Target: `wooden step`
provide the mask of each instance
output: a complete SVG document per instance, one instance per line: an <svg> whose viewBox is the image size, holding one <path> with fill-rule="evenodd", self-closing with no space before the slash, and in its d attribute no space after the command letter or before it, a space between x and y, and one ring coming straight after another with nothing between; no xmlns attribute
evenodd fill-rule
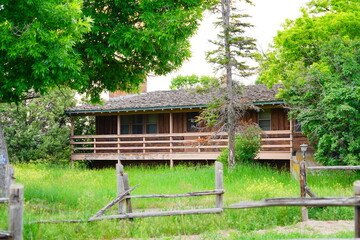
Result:
<svg viewBox="0 0 360 240"><path fill-rule="evenodd" d="M274 152L268 151L262 151L256 156L261 160L268 160L275 159L286 160L290 160L291 158L291 152L289 151L272 151Z"/></svg>
<svg viewBox="0 0 360 240"><path fill-rule="evenodd" d="M285 145L262 145L262 148L290 148L291 146L292 145L287 145L283 144Z"/></svg>

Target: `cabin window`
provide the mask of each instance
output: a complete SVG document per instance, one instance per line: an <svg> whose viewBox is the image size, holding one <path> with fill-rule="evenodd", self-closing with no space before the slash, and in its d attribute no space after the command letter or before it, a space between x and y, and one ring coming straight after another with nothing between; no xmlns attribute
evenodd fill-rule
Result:
<svg viewBox="0 0 360 240"><path fill-rule="evenodd" d="M146 133L157 133L158 131L157 126L158 120L158 116L157 114L153 114L151 115L147 115L146 120Z"/></svg>
<svg viewBox="0 0 360 240"><path fill-rule="evenodd" d="M269 109L265 109L259 112L259 127L263 130L271 130L271 110Z"/></svg>
<svg viewBox="0 0 360 240"><path fill-rule="evenodd" d="M142 134L143 132L143 115L133 115L132 128L132 134Z"/></svg>
<svg viewBox="0 0 360 240"><path fill-rule="evenodd" d="M196 112L189 112L191 113L187 113L187 132L196 132L197 130L197 124L196 119L197 121L197 116L200 114Z"/></svg>
<svg viewBox="0 0 360 240"><path fill-rule="evenodd" d="M131 120L130 116L121 116L121 126L120 133L123 134L130 134L130 124Z"/></svg>

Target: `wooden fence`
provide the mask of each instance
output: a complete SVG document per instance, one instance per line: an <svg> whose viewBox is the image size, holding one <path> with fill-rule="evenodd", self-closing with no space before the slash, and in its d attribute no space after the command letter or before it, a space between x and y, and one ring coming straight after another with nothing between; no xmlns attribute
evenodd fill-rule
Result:
<svg viewBox="0 0 360 240"><path fill-rule="evenodd" d="M124 169L121 164L117 164L117 179L118 197L113 200L89 219L87 221L93 221L107 219L128 219L148 217L165 216L185 215L196 214L210 214L223 212L223 196L224 192L223 185L223 165L219 162L215 162L215 190L197 192L193 192L181 194L164 194L142 195L130 195L131 191L135 189L138 185L131 188L129 185L128 174L124 173ZM193 197L206 196L209 195L215 195L215 208L203 209L178 210L172 211L148 212L133 213L131 200L137 198L174 198ZM118 203L119 213L118 215L103 216L106 210L107 210Z"/></svg>
<svg viewBox="0 0 360 240"><path fill-rule="evenodd" d="M322 170L360 170L360 166L312 166L307 167L305 162L307 161L304 160L300 161L300 177L299 175L300 183L300 193L301 197L305 198L308 194L311 198L316 198L317 196L316 195L307 184L307 171L310 170L317 170L315 171ZM307 222L308 218L308 210L305 206L302 209L302 220Z"/></svg>
<svg viewBox="0 0 360 240"><path fill-rule="evenodd" d="M23 240L23 211L24 191L24 187L20 184L13 183L13 178L14 168L9 165L2 165L0 170L1 174L1 193L0 204L9 204L9 210L8 223L9 227L8 231L0 231L0 238L3 239Z"/></svg>
<svg viewBox="0 0 360 240"><path fill-rule="evenodd" d="M335 206L354 207L355 211L354 213L355 229L355 237L356 239L360 238L360 181L354 181L354 197L345 197L341 198L333 197L325 197L321 198L317 197L307 198L303 197L299 198L280 198L266 199L259 201L251 201L241 202L234 204L230 205L230 207L226 207L226 209L236 209L255 208L259 207L282 206L293 206L314 207Z"/></svg>

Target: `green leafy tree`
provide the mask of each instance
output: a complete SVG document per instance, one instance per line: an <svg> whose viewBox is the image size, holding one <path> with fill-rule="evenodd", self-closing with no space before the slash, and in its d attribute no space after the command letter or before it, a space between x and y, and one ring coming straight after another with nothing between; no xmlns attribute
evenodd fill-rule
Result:
<svg viewBox="0 0 360 240"><path fill-rule="evenodd" d="M234 6L236 1L226 0L221 0L220 4L215 7L222 14L221 21L215 24L220 26L222 30L218 37L219 41L212 41L218 48L207 53L207 60L216 65L216 70L223 70L225 73L224 78L227 88L226 96L218 100L224 100L218 103L219 110L226 108L226 111L223 111L216 113L216 108L208 108L208 112L204 111L205 118L217 117L218 124L222 125L222 129L226 130L228 134L228 147L229 151L228 158L228 164L231 169L235 166L235 152L234 154L235 140L236 122L242 114L246 108L239 103L238 94L242 91L239 91L239 86L235 80L234 76L247 77L254 73L253 72L254 68L248 65L246 61L254 56L254 52L256 48L255 39L248 37L244 35L246 29L252 27L252 25L242 20L249 17L249 15L239 13ZM253 3L251 1L245 0L246 3L251 4Z"/></svg>
<svg viewBox="0 0 360 240"><path fill-rule="evenodd" d="M292 109L291 113L294 118L296 117L302 125L302 130L308 137L316 148L315 158L319 161L328 165L360 165L360 89L360 55L358 51L360 44L360 40L346 40L339 38L334 38L322 46L319 50L320 60L308 67L301 63L293 71L292 77L284 85L284 89L280 95Z"/></svg>
<svg viewBox="0 0 360 240"><path fill-rule="evenodd" d="M163 75L180 67L185 59L190 58L190 46L189 39L196 31L203 12L209 5L212 0L201 0L197 1L189 0L176 1L170 0L144 0L140 1L136 0L120 1L109 0L105 1L94 1L84 0L84 15L94 19L93 30L84 36L86 40L76 46L84 61L83 71L88 83L81 86L81 92L89 92L94 99L103 90L113 91L118 90L128 91L138 87L140 83L144 82L149 73L154 73L158 75Z"/></svg>
<svg viewBox="0 0 360 240"><path fill-rule="evenodd" d="M258 82L265 83L270 85L274 83L282 82L286 82L288 78L291 78L292 70L297 68L299 61L303 63L306 68L321 60L320 50L323 44L336 37L355 39L359 38L360 20L360 6L358 0L314 0L309 2L306 8L302 9L302 16L294 20L287 20L284 26L284 30L279 31L273 42L272 48L263 58L259 59L260 63L260 74Z"/></svg>
<svg viewBox="0 0 360 240"><path fill-rule="evenodd" d="M57 86L67 86L81 93L87 93L94 101L99 100L99 94L104 90L128 90L138 87L139 83L143 82L149 73L165 74L179 67L186 58L190 55L188 38L195 33L203 12L211 1L207 0L194 1L190 0L177 1L167 0L154 1L150 0L109 1L69 0L25 0L21 1L9 0L2 0L0 10L0 102L19 102L29 97L29 92L43 94ZM7 158L5 142L1 139L0 158ZM2 129L0 125L0 139L2 135Z"/></svg>
<svg viewBox="0 0 360 240"><path fill-rule="evenodd" d="M260 81L269 84L277 82L283 83L284 87L280 94L291 109L290 116L299 120L302 125L302 130L311 141L316 150L315 156L318 161L328 165L349 164L360 164L359 124L360 74L359 35L360 23L359 6L358 1L330 0L315 0L310 2L300 18L286 23L284 30L278 33L274 40L273 48L261 62Z"/></svg>
<svg viewBox="0 0 360 240"><path fill-rule="evenodd" d="M69 139L70 135L70 129L69 120L64 111L68 108L76 104L75 96L74 92L68 89L51 91L47 94L41 97L27 100L17 105L14 103L8 104L6 103L0 104L0 114L1 124L5 125L4 131L9 148L9 156L14 161L22 161L22 162L42 159L55 161L68 160L70 155Z"/></svg>
<svg viewBox="0 0 360 240"><path fill-rule="evenodd" d="M208 76L198 76L194 74L193 75L185 76L180 75L172 79L170 87L171 90L184 89L194 89L198 88L205 89L216 88L220 86L220 82L217 78Z"/></svg>

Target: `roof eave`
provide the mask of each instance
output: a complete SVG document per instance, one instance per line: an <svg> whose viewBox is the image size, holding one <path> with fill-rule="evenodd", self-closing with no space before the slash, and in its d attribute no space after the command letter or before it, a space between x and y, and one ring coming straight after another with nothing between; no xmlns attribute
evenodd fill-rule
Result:
<svg viewBox="0 0 360 240"><path fill-rule="evenodd" d="M65 111L66 114L71 115L85 114L90 113L88 114L105 113L110 113L131 112L144 111L165 110L182 109L201 108L205 108L209 106L205 105L186 105L184 106L175 106L157 107L137 108L117 109L109 109L89 110L81 110L69 111ZM266 102L256 102L253 104L259 106L268 105L275 105L284 104L284 101L270 101Z"/></svg>
<svg viewBox="0 0 360 240"><path fill-rule="evenodd" d="M74 114L99 113L108 113L127 112L146 111L161 110L165 110L182 109L201 108L205 108L208 106L206 105L188 105L184 106L175 106L157 107L137 108L117 109L109 109L89 110L81 110L69 111L65 111L65 113L70 115Z"/></svg>

